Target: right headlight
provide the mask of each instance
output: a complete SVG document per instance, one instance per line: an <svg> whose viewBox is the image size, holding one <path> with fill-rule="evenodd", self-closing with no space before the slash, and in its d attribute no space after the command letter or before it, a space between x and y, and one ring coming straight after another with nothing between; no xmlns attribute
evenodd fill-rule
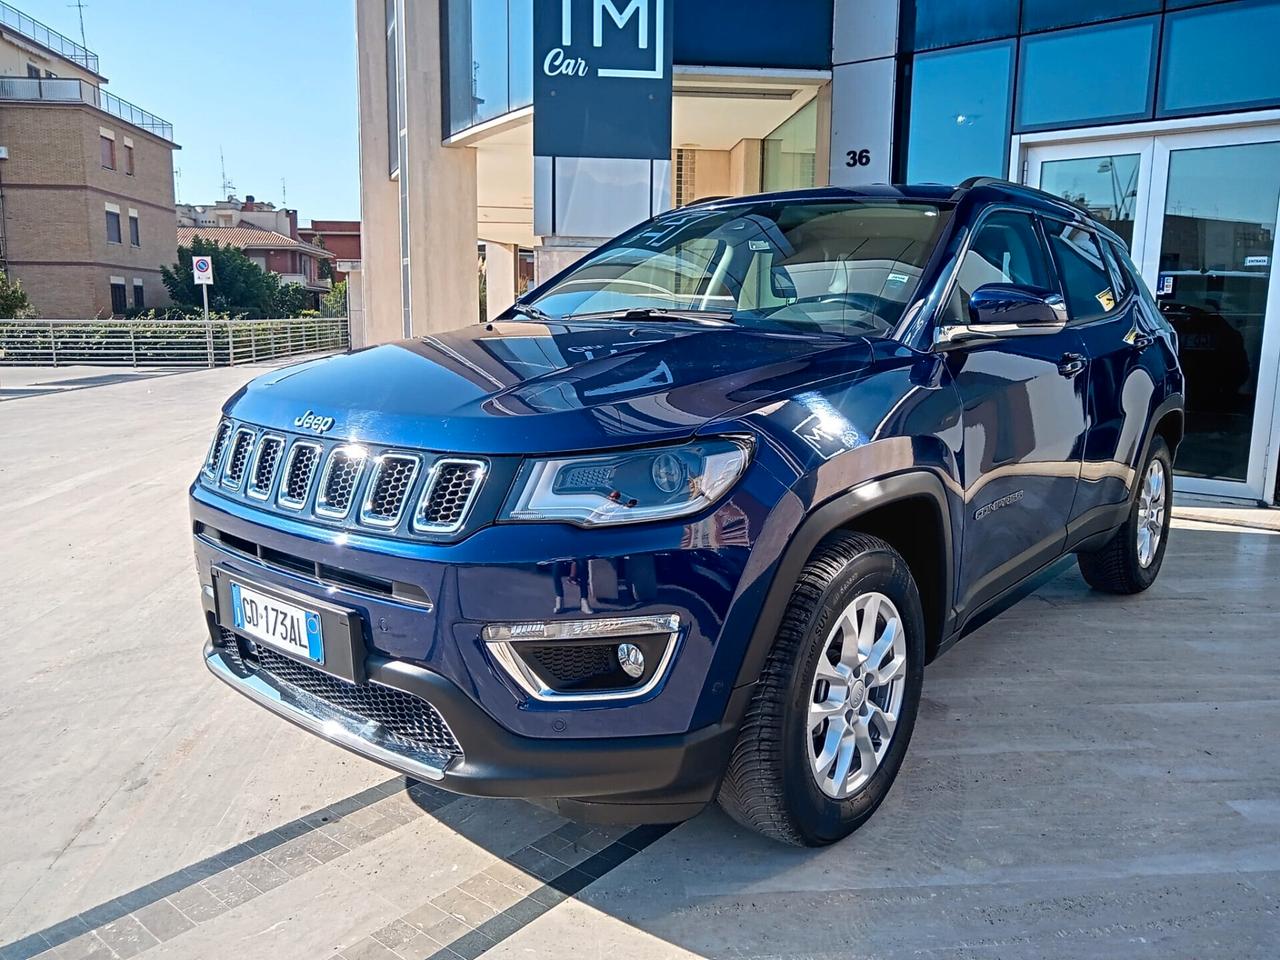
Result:
<svg viewBox="0 0 1280 960"><path fill-rule="evenodd" d="M740 438L714 438L681 445L605 454L531 460L523 465L503 512L503 519L522 521L563 521L586 527L669 519L695 513L716 502L742 475L750 458L750 442Z"/></svg>

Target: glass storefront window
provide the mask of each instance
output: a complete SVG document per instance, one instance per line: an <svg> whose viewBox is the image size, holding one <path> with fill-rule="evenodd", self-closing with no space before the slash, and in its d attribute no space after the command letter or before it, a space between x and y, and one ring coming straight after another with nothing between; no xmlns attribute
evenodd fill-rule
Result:
<svg viewBox="0 0 1280 960"><path fill-rule="evenodd" d="M1021 30L1026 33L1144 14L1158 13L1161 8L1161 0L1075 0L1067 4L1059 0L1023 0Z"/></svg>
<svg viewBox="0 0 1280 960"><path fill-rule="evenodd" d="M1141 162L1139 154L1107 154L1089 157L1046 161L1041 167L1039 188L1053 195L1064 198L1085 208L1096 218L1106 223L1130 245L1133 239Z"/></svg>
<svg viewBox="0 0 1280 960"><path fill-rule="evenodd" d="M812 100L766 137L763 143L762 162L762 189L766 192L806 188L815 186L817 123L817 100Z"/></svg>
<svg viewBox="0 0 1280 960"><path fill-rule="evenodd" d="M1280 104L1280 59L1276 52L1276 40L1280 35L1280 2L1247 2L1188 10L1167 14L1160 80L1159 112L1162 117Z"/></svg>
<svg viewBox="0 0 1280 960"><path fill-rule="evenodd" d="M1247 478L1275 242L1277 205L1280 200L1280 143L1253 143L1171 151L1156 291L1161 311L1178 333L1179 356L1186 378L1187 431L1178 456L1178 470L1191 475L1242 480Z"/></svg>
<svg viewBox="0 0 1280 960"><path fill-rule="evenodd" d="M450 133L456 133L530 104L532 100L532 0L448 0L447 12L448 114L447 126Z"/></svg>
<svg viewBox="0 0 1280 960"><path fill-rule="evenodd" d="M977 41L1011 37L1018 33L1019 0L984 0L980 3L959 3L954 0L914 0L903 5L905 14L910 20L903 31L904 49L922 50Z"/></svg>
<svg viewBox="0 0 1280 960"><path fill-rule="evenodd" d="M1023 38L1017 106L1017 130L1022 131L1068 127L1146 118L1151 116L1158 18L1151 17Z"/></svg>
<svg viewBox="0 0 1280 960"><path fill-rule="evenodd" d="M1007 41L920 55L915 58L911 83L910 121L907 145L907 181L955 183L976 175L1003 176L1007 165L1014 43Z"/></svg>

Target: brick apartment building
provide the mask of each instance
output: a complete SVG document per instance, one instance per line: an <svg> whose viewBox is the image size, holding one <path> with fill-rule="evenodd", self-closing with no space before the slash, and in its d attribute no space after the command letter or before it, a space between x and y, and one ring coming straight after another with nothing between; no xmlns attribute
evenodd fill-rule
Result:
<svg viewBox="0 0 1280 960"><path fill-rule="evenodd" d="M34 307L46 318L75 318L117 315L128 309L161 306L169 301L161 280L161 267L175 261L174 237L173 132L169 123L105 91L97 55L0 1L0 142L9 158L0 162L0 266L22 283Z"/></svg>
<svg viewBox="0 0 1280 960"><path fill-rule="evenodd" d="M274 230L260 228L242 220L238 226L177 226L177 245L189 246L196 237L241 249L249 259L265 270L278 275L281 283L301 285L307 295L307 307L313 309L318 308L321 297L331 289L331 279L321 277L321 261L332 261L332 254L295 236L289 236Z"/></svg>
<svg viewBox="0 0 1280 960"><path fill-rule="evenodd" d="M360 221L338 220L319 220L313 219L308 228L300 228L298 232L302 239L313 244L321 243L336 259L333 274L333 282L337 283L347 279L348 274L360 270L361 252Z"/></svg>

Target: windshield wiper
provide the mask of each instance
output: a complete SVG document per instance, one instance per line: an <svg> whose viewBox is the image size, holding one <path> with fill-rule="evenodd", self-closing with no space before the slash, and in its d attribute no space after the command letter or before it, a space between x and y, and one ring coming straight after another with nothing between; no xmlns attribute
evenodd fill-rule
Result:
<svg viewBox="0 0 1280 960"><path fill-rule="evenodd" d="M685 310L661 308L630 308L622 310L580 313L566 315L563 320L646 320L732 323L734 314L729 311L709 311L689 309Z"/></svg>
<svg viewBox="0 0 1280 960"><path fill-rule="evenodd" d="M534 320L545 323L551 323L558 322L558 318L554 317L538 307L530 304L517 302L511 307L512 311Z"/></svg>

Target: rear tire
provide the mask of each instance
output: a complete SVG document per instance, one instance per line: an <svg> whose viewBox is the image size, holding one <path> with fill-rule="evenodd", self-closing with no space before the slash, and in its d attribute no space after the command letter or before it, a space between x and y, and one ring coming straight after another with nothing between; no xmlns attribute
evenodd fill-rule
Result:
<svg viewBox="0 0 1280 960"><path fill-rule="evenodd" d="M1153 440L1147 460L1136 479L1137 490L1127 520L1105 545L1098 550L1078 555L1078 564L1084 579L1095 590L1117 594L1136 594L1149 588L1158 576L1167 546L1171 515L1172 483L1172 458L1165 440L1157 435Z"/></svg>
<svg viewBox="0 0 1280 960"><path fill-rule="evenodd" d="M818 846L840 841L867 820L884 799L902 763L915 722L922 683L925 648L923 614L917 586L903 558L885 541L863 534L839 532L819 545L799 576L733 752L718 802L736 821L771 838L794 845Z"/></svg>

